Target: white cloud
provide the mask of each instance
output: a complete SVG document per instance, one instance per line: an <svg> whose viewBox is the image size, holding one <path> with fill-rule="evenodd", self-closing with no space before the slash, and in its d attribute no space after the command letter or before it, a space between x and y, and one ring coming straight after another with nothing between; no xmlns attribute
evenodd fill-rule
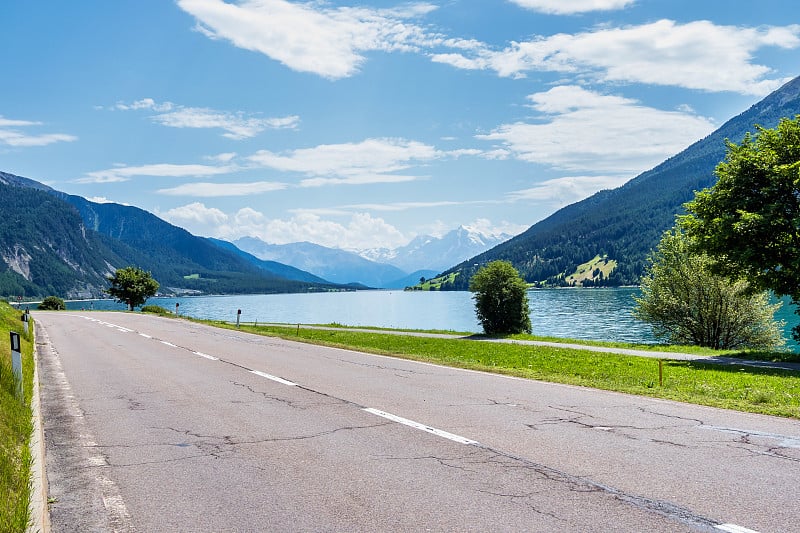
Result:
<svg viewBox="0 0 800 533"><path fill-rule="evenodd" d="M222 163L230 163L238 154L234 152L229 152L227 153L222 153L212 156L206 156L205 159Z"/></svg>
<svg viewBox="0 0 800 533"><path fill-rule="evenodd" d="M194 234L231 240L246 236L254 236L272 244L282 244L307 241L330 247L349 249L361 249L375 247L394 248L405 244L409 241L399 230L384 220L365 213L350 214L348 220L341 222L323 218L317 214L309 212L296 213L289 219L270 219L261 212L249 207L243 208L234 213L227 214L218 209L207 207L202 203L196 202L158 214L163 218L182 227Z"/></svg>
<svg viewBox="0 0 800 533"><path fill-rule="evenodd" d="M306 213L297 215L288 220L271 220L262 228L261 239L278 244L307 241L316 243L324 246L348 249L359 249L375 247L393 248L405 244L408 240L399 230L382 219L373 217L366 213L359 213L352 215L349 221L344 223L324 219L314 214Z"/></svg>
<svg viewBox="0 0 800 533"><path fill-rule="evenodd" d="M501 143L500 150L507 150L511 156L523 161L537 163L572 172L595 173L609 173L632 176L658 163L685 148L692 139L702 138L714 129L714 124L706 118L677 111L665 111L641 105L635 100L593 92L576 86L559 86L542 93L538 93L528 96L533 108L543 115L535 122L521 122L500 125L491 132L477 138Z"/></svg>
<svg viewBox="0 0 800 533"><path fill-rule="evenodd" d="M797 48L800 44L800 25L753 28L717 25L708 21L696 21L682 24L669 20L660 20L655 22L637 26L613 27L603 26L588 32L537 37L530 41L514 42L502 51L492 50L488 45L473 43L465 52L432 54L432 60L463 69L488 69L506 77L520 77L531 71L579 72L605 82L628 82L681 87L709 91L733 91L745 94L765 95L788 80L769 78L771 71L768 67L753 63L754 53L764 47Z"/></svg>
<svg viewBox="0 0 800 533"><path fill-rule="evenodd" d="M24 128L43 125L41 122L24 120L8 119L0 115L0 145L4 144L13 147L23 147L44 146L59 142L72 142L77 140L77 136L61 133L30 134L20 130L19 128Z"/></svg>
<svg viewBox="0 0 800 533"><path fill-rule="evenodd" d="M150 117L153 121L162 125L175 128L220 129L226 131L222 135L227 138L235 140L240 140L254 137L263 131L269 129L296 129L300 121L299 117L295 115L280 117L262 118L248 115L242 112L236 112L220 111L208 108L189 107L175 104L171 102L158 103L150 97L128 104L119 101L115 107L119 110L151 110L159 113Z"/></svg>
<svg viewBox="0 0 800 533"><path fill-rule="evenodd" d="M105 197L100 197L97 196L93 197L87 197L86 199L92 202L100 204L112 203L116 203L115 202Z"/></svg>
<svg viewBox="0 0 800 533"><path fill-rule="evenodd" d="M212 197L237 196L248 196L281 190L287 188L286 184L276 182L260 181L258 182L224 183L211 183L205 182L184 184L171 188L161 189L157 191L160 194L175 196Z"/></svg>
<svg viewBox="0 0 800 533"><path fill-rule="evenodd" d="M546 202L556 207L562 207L586 198L599 191L619 187L629 180L631 176L569 176L543 181L531 188L509 193L508 197L513 201L527 201Z"/></svg>
<svg viewBox="0 0 800 533"><path fill-rule="evenodd" d="M374 9L354 7L329 8L320 2L299 4L281 0L248 0L235 4L217 0L178 0L178 5L197 19L197 29L209 38L227 40L237 47L261 53L297 71L313 73L331 79L338 79L353 75L365 59L363 53L371 51L416 51L431 39L422 28L406 22L407 19L424 15L435 9L431 4L417 3L394 9Z"/></svg>
<svg viewBox="0 0 800 533"><path fill-rule="evenodd" d="M136 176L161 177L197 177L217 175L232 172L236 168L229 166L218 166L191 164L171 164L166 163L137 166L120 166L110 169L95 171L87 173L87 177L75 180L76 183L86 184L93 183L110 183L127 181Z"/></svg>
<svg viewBox="0 0 800 533"><path fill-rule="evenodd" d="M203 203L195 202L163 212L156 213L162 218L172 223L185 228L194 234L210 235L214 234L207 232L208 228L215 228L223 225L228 222L229 216L219 209L206 207ZM206 228L206 230L195 234L195 230L199 228Z"/></svg>
<svg viewBox="0 0 800 533"><path fill-rule="evenodd" d="M593 11L601 11L621 9L632 4L637 0L510 0L521 7L544 13L553 14L571 14L588 12Z"/></svg>
<svg viewBox="0 0 800 533"><path fill-rule="evenodd" d="M224 137L235 140L240 140L254 137L266 129L295 129L299 123L299 117L295 116L276 118L249 118L240 113L235 114L204 108L193 108L185 107L169 112L153 116L152 120L160 124L174 128L221 129L225 131Z"/></svg>
<svg viewBox="0 0 800 533"><path fill-rule="evenodd" d="M304 179L300 183L301 187L311 188L332 185L361 185L383 183L399 183L415 181L421 178L417 176L392 174L361 174L359 175L344 177L334 177L326 178L320 177Z"/></svg>
<svg viewBox="0 0 800 533"><path fill-rule="evenodd" d="M28 126L39 125L42 123L31 121L21 120L7 119L1 116L0 117L0 127L9 127Z"/></svg>
<svg viewBox="0 0 800 533"><path fill-rule="evenodd" d="M498 223L494 223L490 220L485 218L480 218L463 225L468 230L479 233L486 236L492 236L497 237L504 234L509 235L516 235L528 229L530 225L522 225L505 221Z"/></svg>
<svg viewBox="0 0 800 533"><path fill-rule="evenodd" d="M166 102L159 104L155 102L153 98L145 98L129 104L123 102L119 102L114 106L118 110L143 110L141 109L153 110L159 112L167 112L171 110L176 106L170 102Z"/></svg>
<svg viewBox="0 0 800 533"><path fill-rule="evenodd" d="M368 139L359 143L349 143L330 145L322 145L312 148L295 150L284 154L277 154L267 150L262 150L249 157L252 162L258 165L286 172L296 172L310 176L300 184L307 187L331 184L358 184L384 182L411 181L418 177L398 175L392 173L407 169L415 164L422 163L446 156L433 147L416 141L383 138L381 139Z"/></svg>

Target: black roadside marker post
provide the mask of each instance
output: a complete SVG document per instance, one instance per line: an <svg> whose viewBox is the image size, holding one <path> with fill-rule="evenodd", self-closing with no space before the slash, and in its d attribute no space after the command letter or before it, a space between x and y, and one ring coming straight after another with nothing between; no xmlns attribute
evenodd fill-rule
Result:
<svg viewBox="0 0 800 533"><path fill-rule="evenodd" d="M21 354L21 350L20 335L15 332L10 332L11 353L12 359L12 370L17 382L17 391L18 397L21 401L23 398L23 380Z"/></svg>
<svg viewBox="0 0 800 533"><path fill-rule="evenodd" d="M236 327L239 328L240 326L240 321L241 313L242 313L241 309L238 309L237 312Z"/></svg>

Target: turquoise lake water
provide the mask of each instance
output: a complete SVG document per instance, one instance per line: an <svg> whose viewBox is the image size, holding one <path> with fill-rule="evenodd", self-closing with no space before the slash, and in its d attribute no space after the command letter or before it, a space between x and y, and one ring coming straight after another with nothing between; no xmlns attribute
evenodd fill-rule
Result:
<svg viewBox="0 0 800 533"><path fill-rule="evenodd" d="M434 329L470 332L480 332L481 328L475 316L472 294L468 292L359 291L355 292L298 294L218 296L167 298L152 298L148 302L174 311L176 302L180 313L199 318L235 321L239 309L241 321L248 322L311 323L319 324L334 323L346 325L417 329ZM636 288L601 288L597 289L538 289L529 291L533 332L537 335L578 339L643 343L656 343L649 326L633 318L631 313L634 305L633 296L640 294ZM68 302L68 309L124 309L123 305L107 300ZM787 321L785 337L791 339L789 331L799 320L787 302L775 317ZM791 341L788 346L797 351L797 346Z"/></svg>

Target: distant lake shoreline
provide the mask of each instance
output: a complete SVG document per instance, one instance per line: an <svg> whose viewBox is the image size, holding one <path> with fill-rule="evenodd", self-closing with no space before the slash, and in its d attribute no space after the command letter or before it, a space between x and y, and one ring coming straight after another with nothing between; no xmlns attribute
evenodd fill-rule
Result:
<svg viewBox="0 0 800 533"><path fill-rule="evenodd" d="M476 333L482 330L476 318L471 292L439 292L388 290L319 293L162 297L150 298L148 302L174 312L178 303L178 313L201 319L235 321L241 309L240 320L247 323L328 324L333 323L350 326L368 326L397 329L433 329ZM535 335L559 338L651 344L658 344L649 326L632 317L634 303L633 296L639 294L639 287L563 290L573 288L532 289L528 292L532 326ZM67 310L126 310L123 304L104 299L67 301ZM787 299L775 318L786 321L785 335L788 347L796 351L798 347L791 339L791 327L799 322Z"/></svg>

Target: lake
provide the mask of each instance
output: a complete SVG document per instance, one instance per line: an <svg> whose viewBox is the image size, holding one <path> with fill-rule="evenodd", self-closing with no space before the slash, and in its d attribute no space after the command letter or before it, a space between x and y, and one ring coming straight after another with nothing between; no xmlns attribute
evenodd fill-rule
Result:
<svg viewBox="0 0 800 533"><path fill-rule="evenodd" d="M331 293L184 297L174 298L153 298L147 301L173 311L179 303L179 312L196 318L235 321L240 309L242 322L266 322L316 324L336 323L353 326L369 326L405 329L429 329L480 332L481 328L475 316L472 294L467 292L374 291ZM639 294L638 288L598 288L594 289L539 289L528 291L533 331L536 335L565 338L640 343L656 343L649 326L633 318L631 314L634 305L633 296ZM124 306L111 300L68 301L67 309L124 310ZM791 339L790 329L798 320L787 300L776 317L787 322L785 337ZM790 347L796 351L797 346L790 341Z"/></svg>

